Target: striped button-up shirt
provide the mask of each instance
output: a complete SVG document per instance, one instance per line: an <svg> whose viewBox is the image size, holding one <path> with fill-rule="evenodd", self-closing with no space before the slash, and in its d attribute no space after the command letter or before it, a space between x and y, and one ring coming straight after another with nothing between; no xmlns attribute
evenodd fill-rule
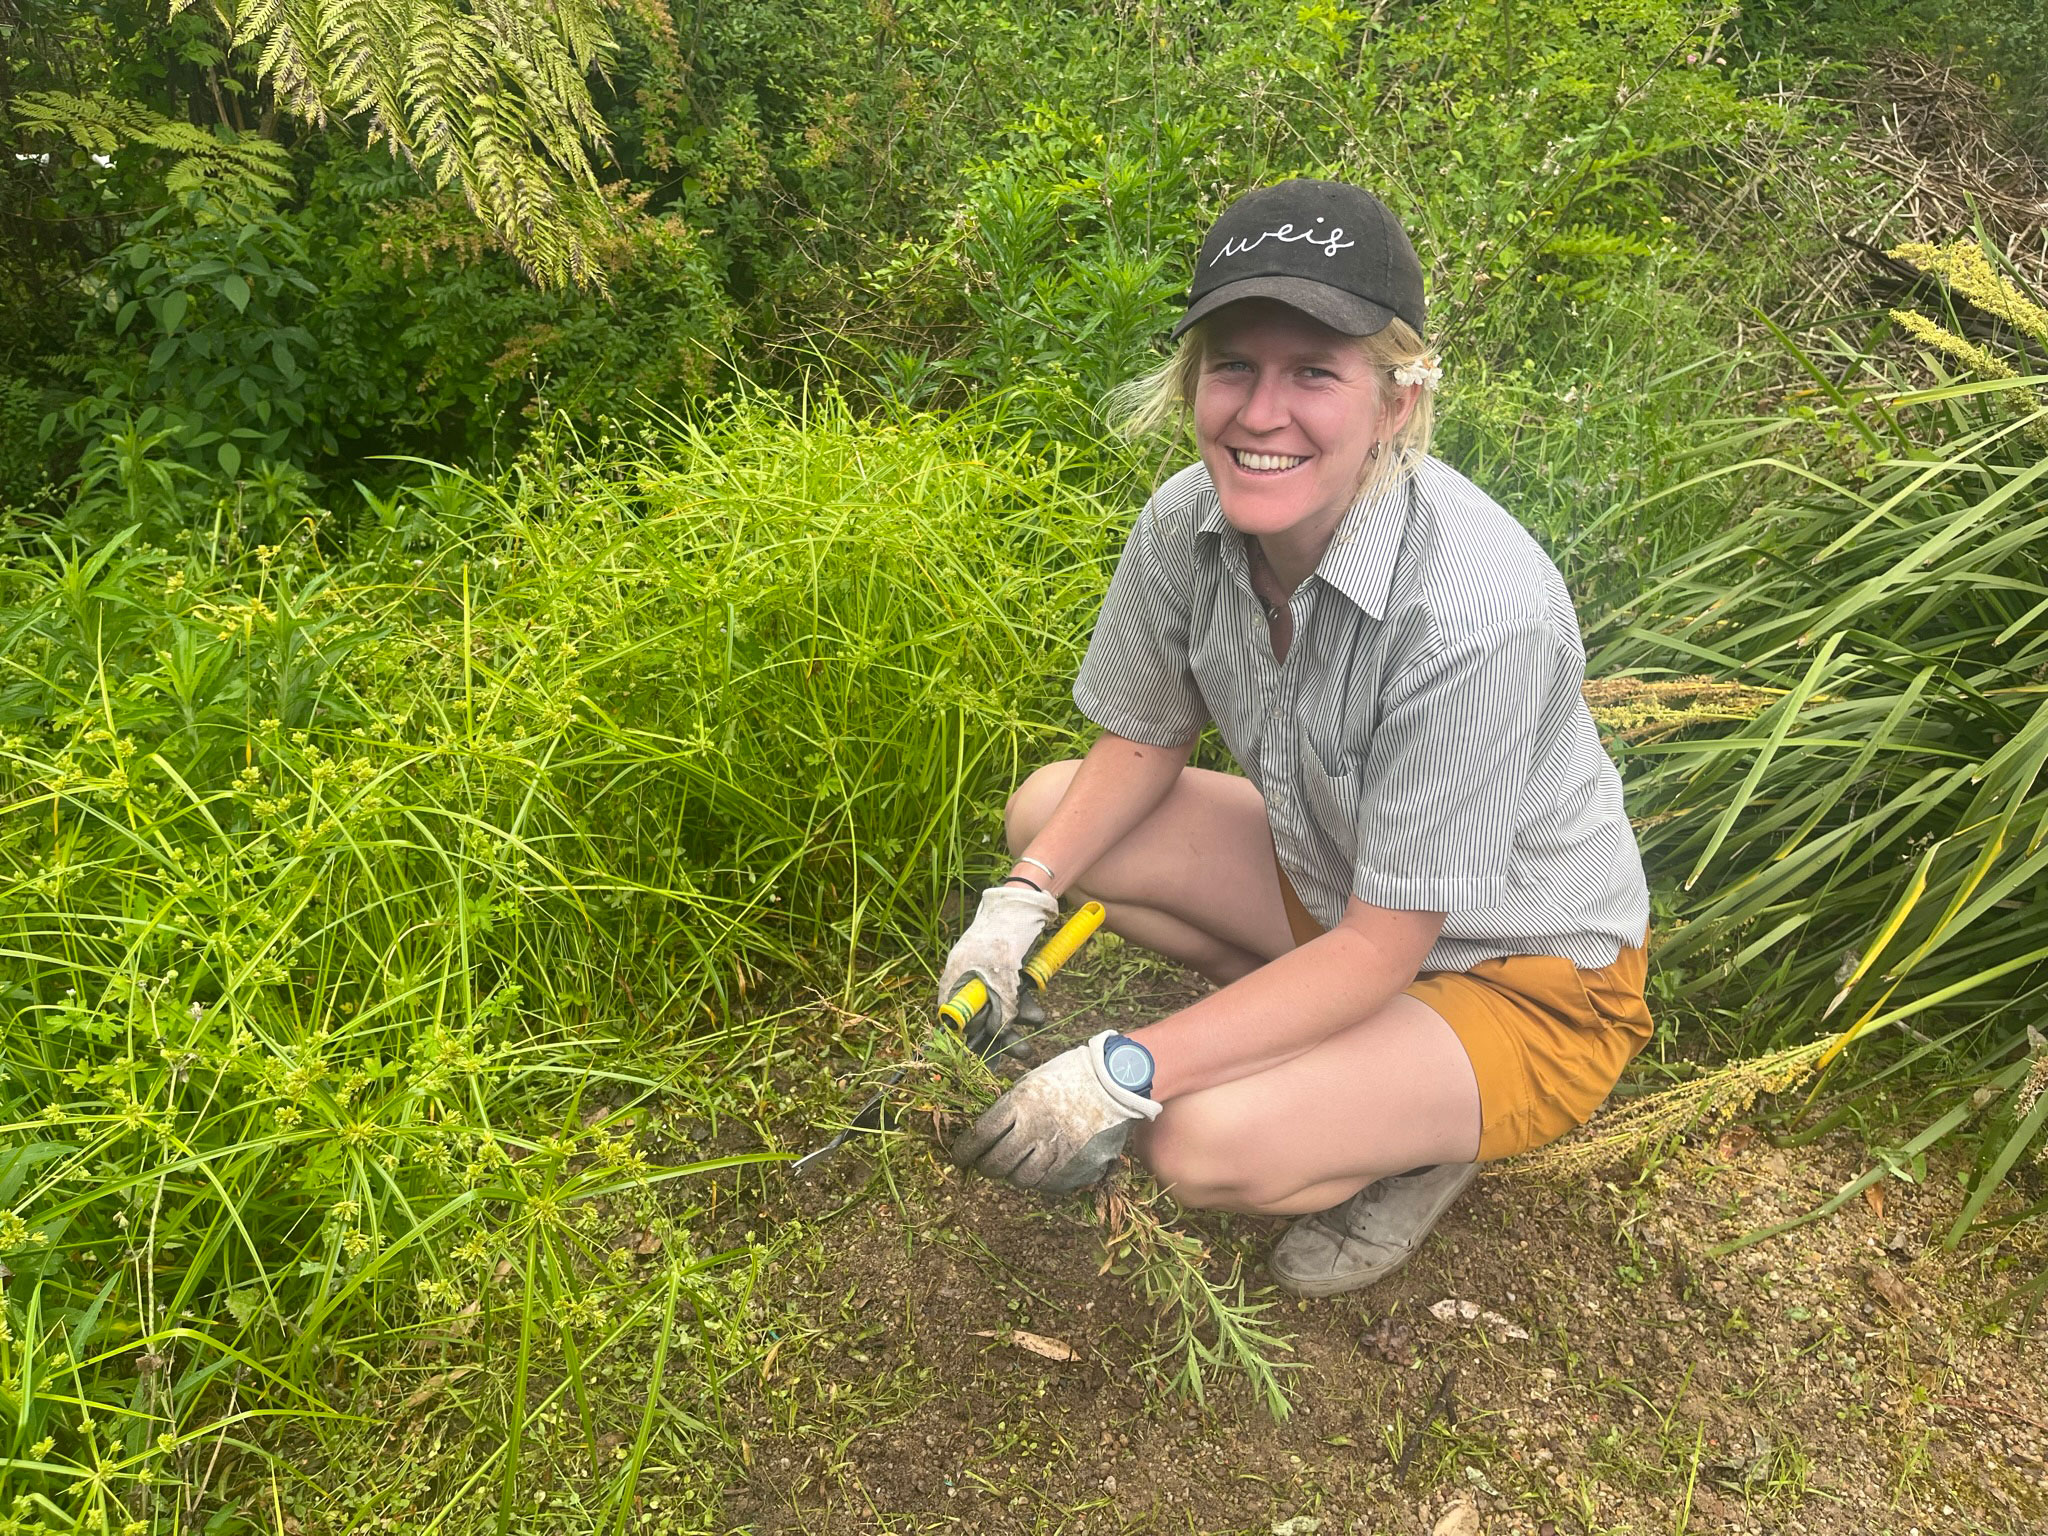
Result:
<svg viewBox="0 0 2048 1536"><path fill-rule="evenodd" d="M1428 458L1411 477L1351 507L1317 569L1291 596L1294 641L1277 662L1261 605L1250 586L1244 538L1228 526L1206 467L1196 464L1170 478L1146 504L1123 551L1073 692L1081 711L1109 732L1156 746L1183 744L1211 722L1264 799L1279 860L1306 907L1327 927L1339 921L1350 895L1386 908L1443 911L1448 916L1425 970L1462 970L1500 955L1545 954L1600 968L1645 937L1647 887L1619 783L1581 694L1585 655L1574 609L1555 565L1513 517L1445 463Z"/></svg>

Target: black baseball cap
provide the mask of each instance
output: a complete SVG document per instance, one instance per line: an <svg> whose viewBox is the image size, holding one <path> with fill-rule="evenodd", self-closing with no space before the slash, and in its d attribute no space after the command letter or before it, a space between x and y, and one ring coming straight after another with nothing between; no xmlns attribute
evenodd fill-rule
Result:
<svg viewBox="0 0 2048 1536"><path fill-rule="evenodd" d="M1257 189L1235 200L1217 219L1201 245L1184 313L1170 333L1174 339L1209 314L1240 299L1264 296L1287 304L1346 335L1375 335L1398 316L1421 335L1425 315L1422 270L1411 242L1391 211L1372 193L1341 183L1304 177Z"/></svg>

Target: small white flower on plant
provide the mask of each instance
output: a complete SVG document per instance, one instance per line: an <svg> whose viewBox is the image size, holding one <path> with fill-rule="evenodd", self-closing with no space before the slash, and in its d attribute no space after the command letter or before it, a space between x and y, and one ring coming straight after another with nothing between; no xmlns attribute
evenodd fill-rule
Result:
<svg viewBox="0 0 2048 1536"><path fill-rule="evenodd" d="M1439 388L1443 375L1440 357L1436 354L1429 354L1420 359L1398 365L1393 371L1393 381L1402 388L1418 387L1433 392Z"/></svg>
<svg viewBox="0 0 2048 1536"><path fill-rule="evenodd" d="M202 1019L205 1011L203 1005L195 1000L189 1005L189 1016L195 1022Z"/></svg>

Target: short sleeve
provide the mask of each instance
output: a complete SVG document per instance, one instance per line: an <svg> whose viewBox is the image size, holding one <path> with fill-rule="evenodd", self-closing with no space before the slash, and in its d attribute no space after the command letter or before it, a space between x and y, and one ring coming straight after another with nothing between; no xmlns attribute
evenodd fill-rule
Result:
<svg viewBox="0 0 2048 1536"><path fill-rule="evenodd" d="M1210 717L1189 663L1189 636L1194 576L1190 549L1191 531L1171 529L1155 497L1138 517L1120 558L1073 689L1074 702L1087 718L1114 734L1153 746L1177 746L1196 736ZM1184 534L1176 549L1175 533Z"/></svg>
<svg viewBox="0 0 2048 1536"><path fill-rule="evenodd" d="M1353 885L1359 899L1393 909L1455 912L1481 909L1506 898L1513 863L1518 816L1536 754L1538 729L1560 660L1547 626L1531 617L1453 637L1392 688L1363 763Z"/></svg>

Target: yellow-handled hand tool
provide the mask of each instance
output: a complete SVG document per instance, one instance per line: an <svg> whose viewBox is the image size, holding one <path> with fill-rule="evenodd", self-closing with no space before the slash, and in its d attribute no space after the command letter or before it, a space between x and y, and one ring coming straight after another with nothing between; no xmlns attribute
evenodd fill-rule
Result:
<svg viewBox="0 0 2048 1536"><path fill-rule="evenodd" d="M1076 955L1100 927L1106 914L1102 904L1091 901L1081 907L1028 955L1021 970L1019 988L1019 1016L1038 1011L1035 1005L1055 974ZM957 1030L977 1055L991 1055L1002 1025L985 982L977 975L968 977L939 1008L939 1022ZM925 1052L922 1048L891 1075L847 1127L825 1143L789 1165L793 1173L839 1147L856 1132L884 1129L887 1119L885 1104L888 1090L898 1084Z"/></svg>

